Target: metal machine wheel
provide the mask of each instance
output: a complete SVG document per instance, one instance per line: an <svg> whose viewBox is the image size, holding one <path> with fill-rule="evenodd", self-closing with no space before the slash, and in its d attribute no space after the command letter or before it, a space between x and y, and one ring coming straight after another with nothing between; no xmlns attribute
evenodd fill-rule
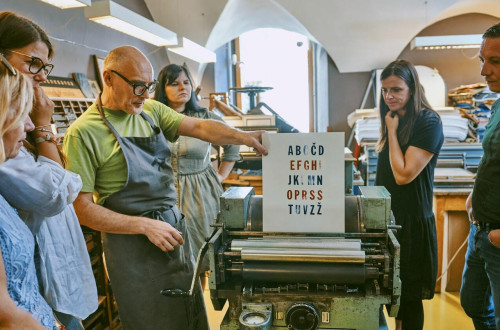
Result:
<svg viewBox="0 0 500 330"><path fill-rule="evenodd" d="M300 330L313 330L317 329L319 321L319 316L318 312L314 306L310 304L302 303L297 303L291 306L290 306L286 313L286 323L289 329Z"/></svg>

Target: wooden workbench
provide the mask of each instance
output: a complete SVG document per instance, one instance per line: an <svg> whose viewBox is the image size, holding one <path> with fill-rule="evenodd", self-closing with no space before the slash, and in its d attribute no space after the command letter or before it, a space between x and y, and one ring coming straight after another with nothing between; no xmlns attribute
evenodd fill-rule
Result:
<svg viewBox="0 0 500 330"><path fill-rule="evenodd" d="M247 171L242 174L230 173L227 179L222 182L223 187L226 189L231 186L253 186L255 195L262 195L262 176L261 171Z"/></svg>
<svg viewBox="0 0 500 330"><path fill-rule="evenodd" d="M465 207L465 203L468 196L473 188L434 188L433 208L436 221L436 225L438 249L438 278L443 270L457 250L462 244L469 234L469 222ZM466 244L459 252L457 256L442 279L436 283L435 292L446 291L459 291L467 246Z"/></svg>

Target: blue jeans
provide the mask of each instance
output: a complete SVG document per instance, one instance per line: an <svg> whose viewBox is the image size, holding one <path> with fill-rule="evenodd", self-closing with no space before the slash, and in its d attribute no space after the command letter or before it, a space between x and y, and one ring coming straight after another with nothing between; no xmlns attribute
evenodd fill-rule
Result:
<svg viewBox="0 0 500 330"><path fill-rule="evenodd" d="M54 313L57 319L61 324L65 326L66 330L84 330L84 328L80 319L74 316L55 311L54 312Z"/></svg>
<svg viewBox="0 0 500 330"><path fill-rule="evenodd" d="M461 304L468 316L472 318L476 330L500 330L500 248L492 244L488 237L489 232L482 228L478 229L476 226L471 224L467 252L460 293Z"/></svg>

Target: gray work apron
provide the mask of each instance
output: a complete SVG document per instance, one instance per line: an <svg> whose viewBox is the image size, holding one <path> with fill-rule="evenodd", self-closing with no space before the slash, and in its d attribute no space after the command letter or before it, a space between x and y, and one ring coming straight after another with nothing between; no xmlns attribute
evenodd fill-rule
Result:
<svg viewBox="0 0 500 330"><path fill-rule="evenodd" d="M117 301L121 323L124 329L140 330L170 329L175 330L192 329L209 329L203 297L200 284L192 298L176 298L163 296L160 292L166 288L177 288L188 291L192 280L195 262L191 250L184 217L175 206L176 196L170 159L170 152L167 141L163 133L143 111L140 115L153 127L154 135L150 137L121 137L103 114L100 96L97 101L97 108L104 122L115 136L124 154L128 169L127 180L123 188L106 199L104 207L122 214L147 217L168 223L181 232L185 243L167 254L151 243L145 235L130 235L103 233L103 242L105 259L113 293Z"/></svg>

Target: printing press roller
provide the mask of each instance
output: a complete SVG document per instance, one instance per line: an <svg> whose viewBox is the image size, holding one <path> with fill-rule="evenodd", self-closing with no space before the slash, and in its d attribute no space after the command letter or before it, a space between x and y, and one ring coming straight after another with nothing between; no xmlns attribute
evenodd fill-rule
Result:
<svg viewBox="0 0 500 330"><path fill-rule="evenodd" d="M377 203L377 197L373 196L365 198L355 195L345 195L345 233L357 233L364 232L368 229L386 230L389 223L386 223L385 218L389 218L392 224L394 224L391 215L390 205L387 207L381 207L375 212L367 213L373 204ZM262 195L252 195L248 197L247 208L243 219L239 219L237 222L245 224L245 230L252 231L263 231L262 221L263 217L262 210ZM230 218L235 219L231 211ZM224 214L222 217L225 218Z"/></svg>
<svg viewBox="0 0 500 330"><path fill-rule="evenodd" d="M257 281L290 281L331 284L337 283L354 284L363 284L368 277L378 277L378 270L373 267L365 267L366 258L365 253L361 248L361 240L357 239L329 238L317 238L283 237L276 239L270 237L259 239L232 239L230 251L224 254L228 257L239 257L242 263L233 260L232 267L226 269L234 276L241 276L244 280Z"/></svg>
<svg viewBox="0 0 500 330"><path fill-rule="evenodd" d="M363 264L320 263L288 263L245 262L241 264L235 264L226 270L231 272L233 276L240 276L246 281L285 282L311 283L314 284L334 284L338 283L347 284L364 284L368 278L377 278L379 274L378 270L373 267L367 267Z"/></svg>
<svg viewBox="0 0 500 330"><path fill-rule="evenodd" d="M257 248L261 247L270 248L295 248L299 247L305 249L345 250L352 250L357 251L361 250L361 240L357 239L351 239L349 240L341 238L323 238L307 239L300 237L281 237L277 236L275 237L264 237L261 239L233 239L231 243L231 251L237 251L246 248Z"/></svg>
<svg viewBox="0 0 500 330"><path fill-rule="evenodd" d="M221 198L220 211L214 233L207 242L210 267L209 287L212 304L216 310L221 310L228 299L229 307L220 330L275 329L378 329L380 307L386 305L390 316L395 316L398 312L401 287L399 276L399 245L391 229L393 225L390 209L390 196L384 187L361 187L359 195L345 195L345 233L284 233L262 231L262 196L254 196L252 188L240 187L225 192Z"/></svg>

